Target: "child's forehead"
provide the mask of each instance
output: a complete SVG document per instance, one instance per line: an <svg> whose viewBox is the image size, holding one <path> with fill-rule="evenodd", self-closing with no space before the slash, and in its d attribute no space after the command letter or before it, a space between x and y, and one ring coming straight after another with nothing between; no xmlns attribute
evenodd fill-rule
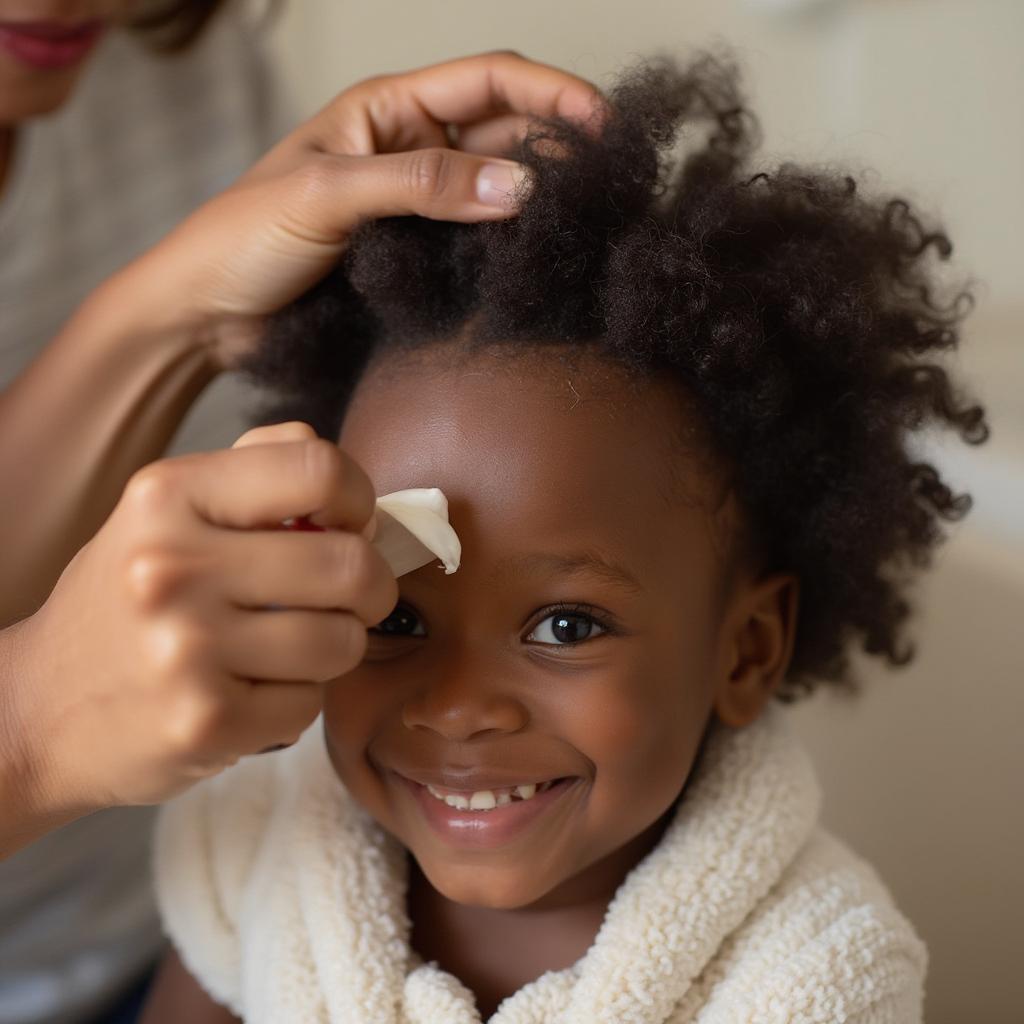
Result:
<svg viewBox="0 0 1024 1024"><path fill-rule="evenodd" d="M458 345L397 354L372 364L361 381L348 408L340 441L372 474L384 474L378 485L420 486L426 466L446 476L470 469L496 471L511 484L527 474L562 482L555 493L580 488L649 483L650 497L672 491L672 484L683 478L696 498L710 472L676 388L657 380L639 377L588 350L572 352L562 347L493 348L470 350ZM393 474L413 474L418 480L395 481ZM593 501L616 496L592 493Z"/></svg>
<svg viewBox="0 0 1024 1024"><path fill-rule="evenodd" d="M420 353L390 358L370 368L353 397L339 442L365 468L379 494L410 487L441 487L457 516L518 533L565 538L570 532L597 546L630 546L629 536L637 530L690 531L712 515L720 482L709 470L706 457L687 448L685 417L676 391L664 383L638 380L606 360L585 354L569 357L555 349L537 348L513 358L498 349L431 358Z"/></svg>

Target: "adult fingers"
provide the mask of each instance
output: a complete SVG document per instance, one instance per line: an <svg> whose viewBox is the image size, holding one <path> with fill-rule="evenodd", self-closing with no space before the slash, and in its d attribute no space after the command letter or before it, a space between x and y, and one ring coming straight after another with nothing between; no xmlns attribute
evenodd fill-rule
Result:
<svg viewBox="0 0 1024 1024"><path fill-rule="evenodd" d="M596 87L578 77L548 65L537 63L512 52L496 52L445 62L402 75L372 79L349 90L323 112L318 121L329 151L362 153L398 151L405 148L411 132L422 131L430 121L440 124L471 124L496 115L511 113L545 117L560 116L587 121L603 107ZM357 145L374 149L335 149L332 137L343 147Z"/></svg>
<svg viewBox="0 0 1024 1024"><path fill-rule="evenodd" d="M323 703L323 687L319 683L291 681L262 681L253 683L243 681L244 692L238 697L230 719L231 727L230 748L245 754L250 754L293 743L321 712Z"/></svg>
<svg viewBox="0 0 1024 1024"><path fill-rule="evenodd" d="M316 440L318 435L312 426L302 421L290 421L282 423L268 425L250 429L233 444L232 448L239 448L293 441L309 441ZM372 540L376 532L376 514L374 513L360 531L368 540Z"/></svg>
<svg viewBox="0 0 1024 1024"><path fill-rule="evenodd" d="M503 157L513 152L527 132L531 120L527 115L507 114L485 119L473 124L461 126L456 131L454 141L455 148L465 152L483 155L494 155Z"/></svg>
<svg viewBox="0 0 1024 1024"><path fill-rule="evenodd" d="M258 445L162 460L141 469L127 486L123 501L145 520L165 517L168 506L188 505L200 518L213 525L242 529L266 527L293 517L308 517L317 525L359 530L367 524L375 511L375 493L363 469L326 439Z"/></svg>
<svg viewBox="0 0 1024 1024"><path fill-rule="evenodd" d="M227 621L220 642L225 666L237 677L250 680L294 681L322 683L345 674L360 662L366 649L366 625L353 615L344 612L281 610L256 612L238 612Z"/></svg>
<svg viewBox="0 0 1024 1024"><path fill-rule="evenodd" d="M374 625L389 615L397 601L397 586L393 574L379 552L362 536L344 531L231 533L220 541L218 551L227 598L238 607L250 609L274 606L293 609L342 609L352 613L367 626Z"/></svg>
<svg viewBox="0 0 1024 1024"><path fill-rule="evenodd" d="M471 123L496 114L515 113L541 117L559 116L577 120L587 120L601 105L600 93L590 82L555 67L530 60L515 52L498 51L424 68L411 74L411 90L425 110L438 122L456 124Z"/></svg>
<svg viewBox="0 0 1024 1024"><path fill-rule="evenodd" d="M324 246L340 244L361 222L375 218L413 214L433 219L469 222L513 216L528 187L528 170L513 161L493 159L439 147L368 157L323 157L299 173L299 180L287 182L276 208L284 230Z"/></svg>
<svg viewBox="0 0 1024 1024"><path fill-rule="evenodd" d="M309 424L299 421L290 421L282 423L262 426L251 429L239 437L231 447L236 449L255 445L279 443L293 441L315 440L317 436L316 431Z"/></svg>

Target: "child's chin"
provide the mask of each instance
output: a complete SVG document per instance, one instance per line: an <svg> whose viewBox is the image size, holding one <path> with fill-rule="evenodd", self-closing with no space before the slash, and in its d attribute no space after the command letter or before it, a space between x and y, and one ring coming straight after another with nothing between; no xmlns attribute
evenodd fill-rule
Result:
<svg viewBox="0 0 1024 1024"><path fill-rule="evenodd" d="M432 886L446 898L459 904L497 910L511 910L525 907L539 900L551 891L552 885L523 869L521 865L510 866L506 869L427 864L420 861L420 868Z"/></svg>

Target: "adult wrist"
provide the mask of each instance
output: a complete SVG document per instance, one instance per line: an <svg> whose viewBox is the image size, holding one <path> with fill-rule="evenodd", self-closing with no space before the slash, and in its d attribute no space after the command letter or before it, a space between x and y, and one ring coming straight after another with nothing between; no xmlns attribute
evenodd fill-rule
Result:
<svg viewBox="0 0 1024 1024"><path fill-rule="evenodd" d="M168 361L189 360L201 375L211 380L231 365L225 353L223 325L215 317L196 308L193 298L167 274L161 274L152 254L146 254L107 280L90 295L76 314L93 334L104 336L112 345L133 350L164 348L168 354Z"/></svg>
<svg viewBox="0 0 1024 1024"><path fill-rule="evenodd" d="M87 813L93 808L77 804L70 793L62 793L57 781L56 759L46 752L46 722L42 718L46 681L41 679L33 656L39 649L31 618L0 631L0 860L49 832ZM58 638L50 638L51 643L60 643Z"/></svg>

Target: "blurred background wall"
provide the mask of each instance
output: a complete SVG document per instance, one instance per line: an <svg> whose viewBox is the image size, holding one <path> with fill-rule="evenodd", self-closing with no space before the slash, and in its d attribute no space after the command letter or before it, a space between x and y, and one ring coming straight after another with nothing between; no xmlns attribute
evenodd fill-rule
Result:
<svg viewBox="0 0 1024 1024"><path fill-rule="evenodd" d="M871 188L893 187L941 218L955 241L956 270L977 280L978 301L958 363L992 413L993 439L979 451L954 443L936 444L931 452L955 484L973 492L977 507L955 534L919 596L919 658L912 668L894 673L864 665L865 692L853 701L820 694L798 708L793 717L816 757L826 789L825 821L875 864L931 949L926 1018L932 1023L1018 1024L1024 1017L1022 849L1024 840L1024 337L1024 0L517 0L512 4L459 0L286 0L271 36L298 113L309 114L341 88L363 77L493 48L512 48L603 83L637 55L724 43L731 45L745 70L748 91L765 129L764 163L792 157L856 168Z"/></svg>

